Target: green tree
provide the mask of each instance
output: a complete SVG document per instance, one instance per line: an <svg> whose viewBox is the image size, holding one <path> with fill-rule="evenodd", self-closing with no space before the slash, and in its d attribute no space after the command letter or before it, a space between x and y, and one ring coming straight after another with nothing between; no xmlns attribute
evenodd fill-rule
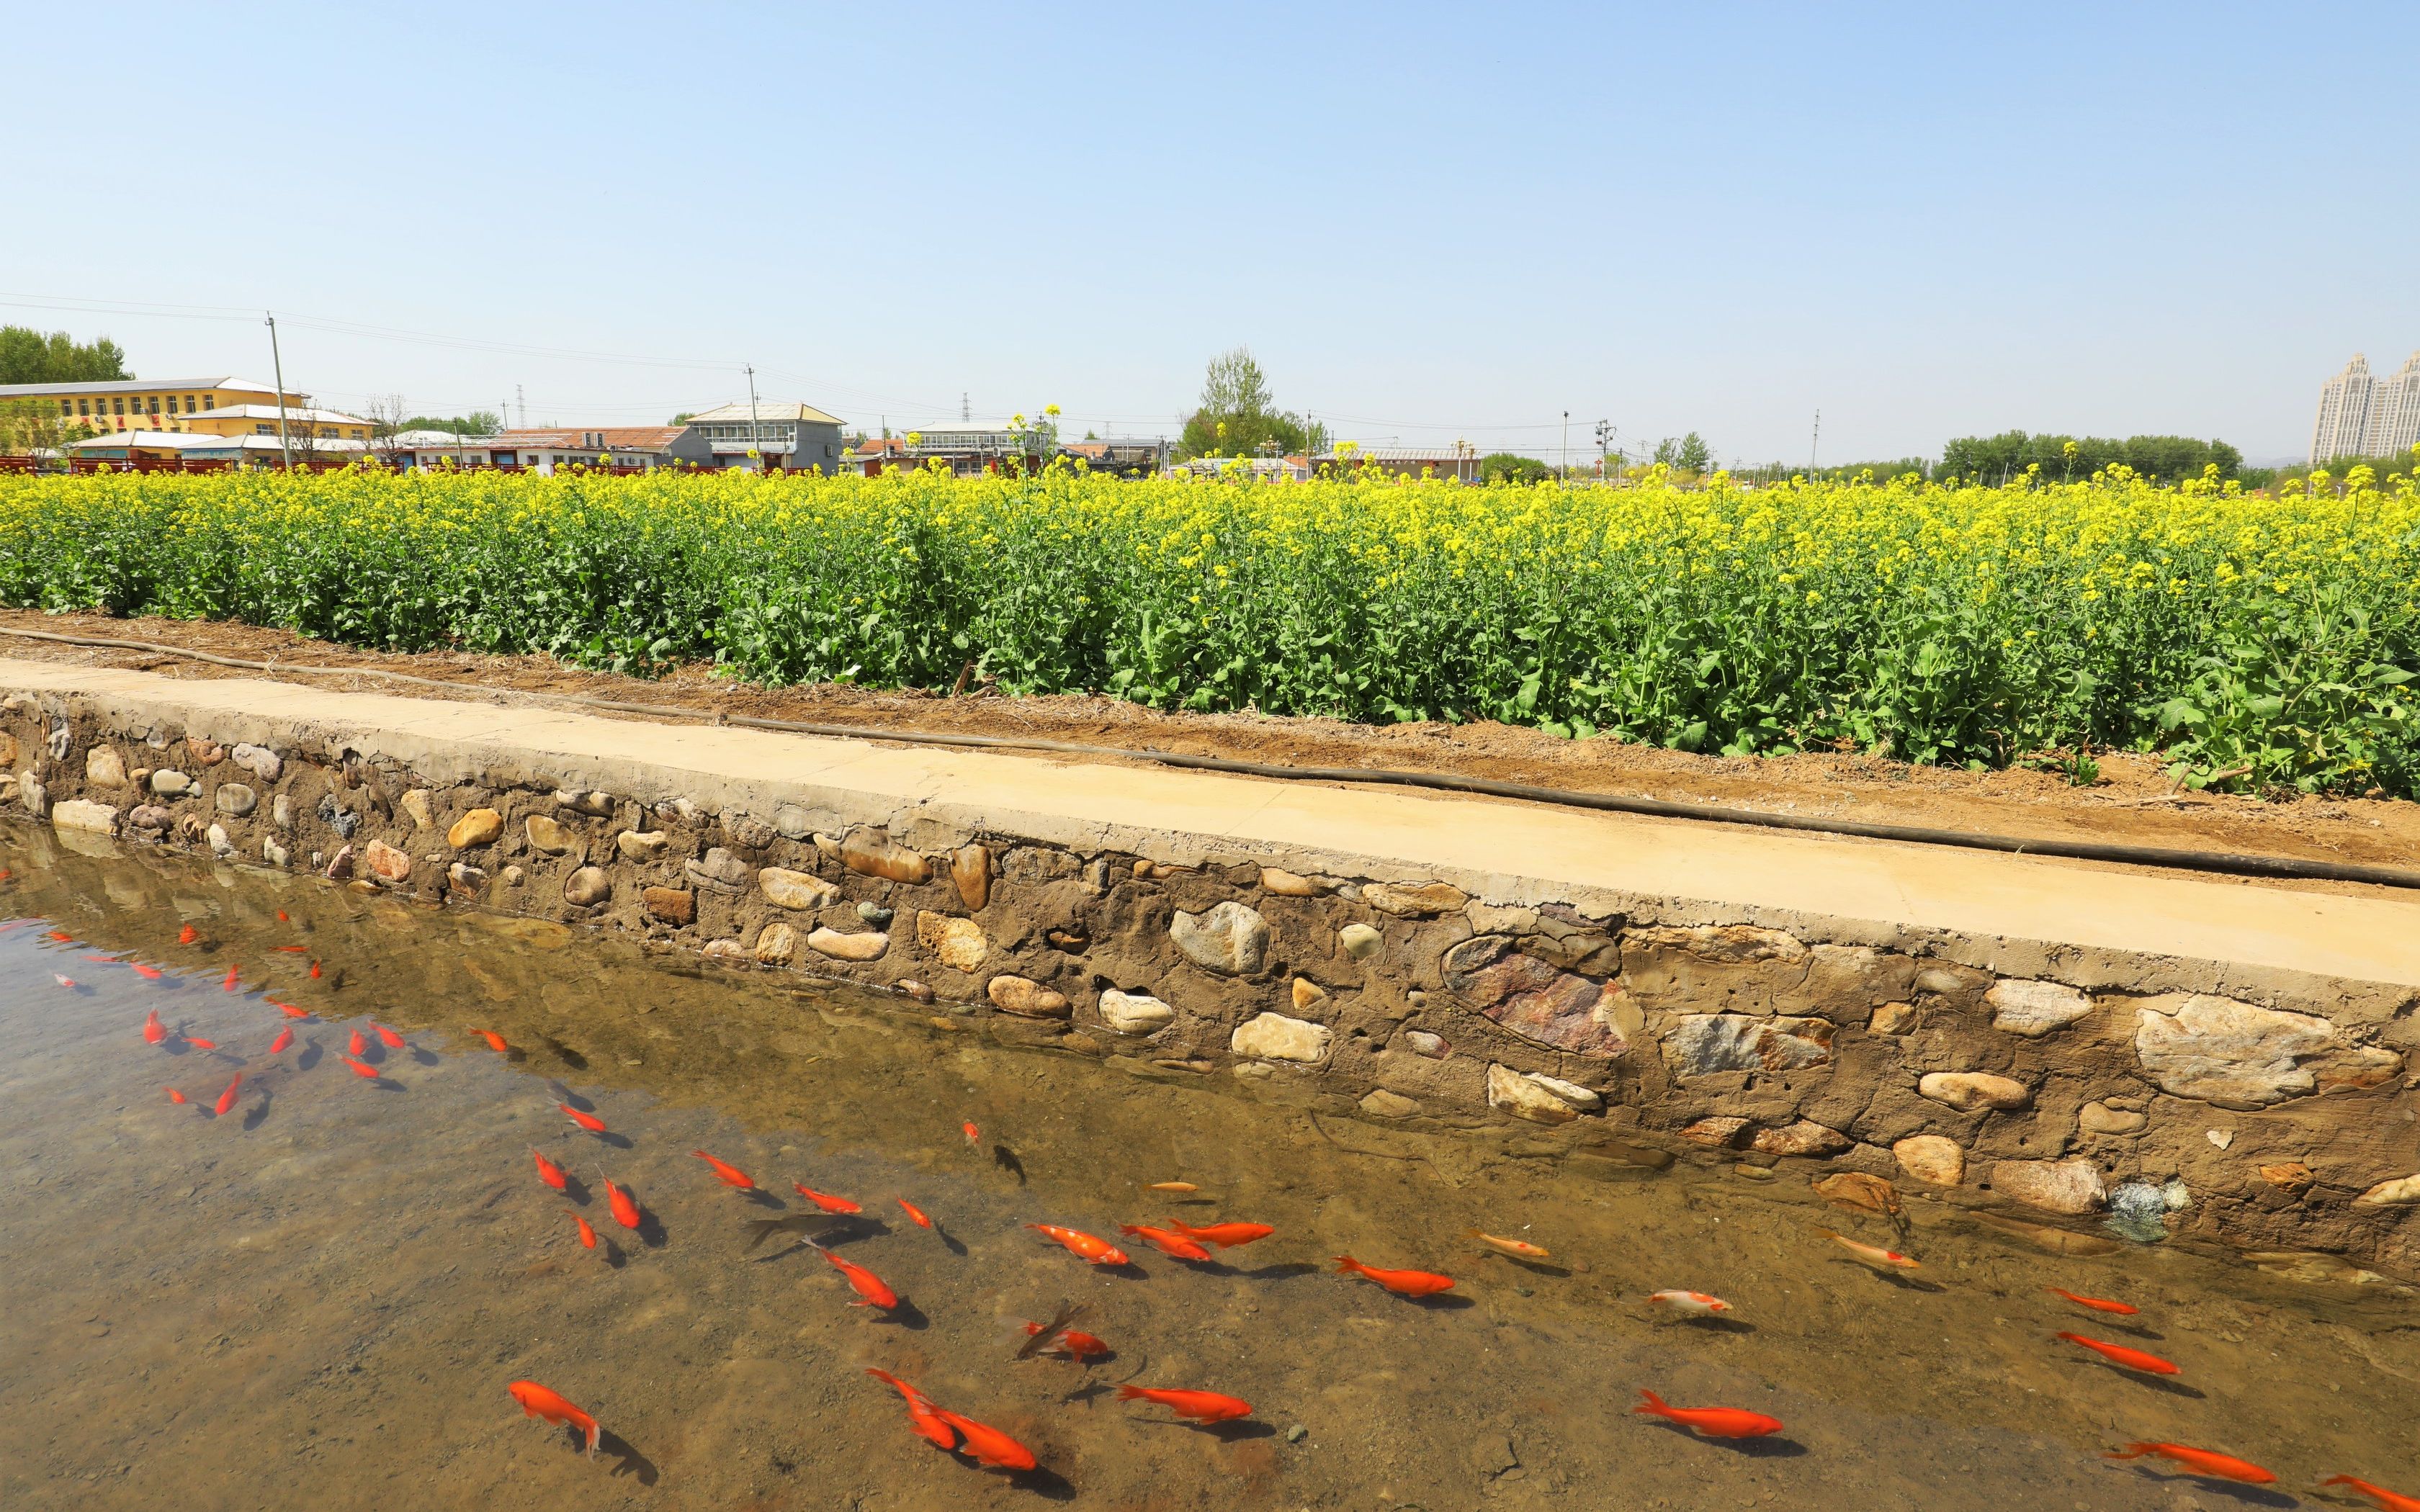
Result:
<svg viewBox="0 0 2420 1512"><path fill-rule="evenodd" d="M1283 454L1317 453L1326 448L1329 435L1325 424L1306 424L1300 415L1277 409L1265 375L1248 348L1239 347L1210 360L1198 409L1187 421L1176 450L1180 459L1201 456L1219 457Z"/></svg>
<svg viewBox="0 0 2420 1512"><path fill-rule="evenodd" d="M134 376L126 369L123 350L107 336L78 344L68 332L55 332L45 334L24 326L0 326L0 384L84 382L131 379Z"/></svg>
<svg viewBox="0 0 2420 1512"><path fill-rule="evenodd" d="M1670 467L1679 471L1703 473L1711 469L1712 455L1710 445L1694 430L1678 439L1668 437L1660 440L1653 455L1653 462Z"/></svg>
<svg viewBox="0 0 2420 1512"><path fill-rule="evenodd" d="M1533 484L1550 475L1553 470L1544 461L1518 454L1500 452L1482 456L1478 464L1480 480L1485 483Z"/></svg>
<svg viewBox="0 0 2420 1512"><path fill-rule="evenodd" d="M494 411L477 410L463 416L450 417L412 416L401 421L396 428L403 431L423 430L442 431L459 436L490 436L500 433L504 427L501 418Z"/></svg>
<svg viewBox="0 0 2420 1512"><path fill-rule="evenodd" d="M2222 477L2237 477L2242 462L2241 450L2222 440L2171 436L2134 436L2123 440L2010 431L1993 436L1957 438L1946 445L1938 476L1975 477L1992 485L2024 474L2029 467L2038 468L2041 477L2055 481L2087 478L2094 472L2123 465L2136 472L2170 481L2199 476L2213 464Z"/></svg>

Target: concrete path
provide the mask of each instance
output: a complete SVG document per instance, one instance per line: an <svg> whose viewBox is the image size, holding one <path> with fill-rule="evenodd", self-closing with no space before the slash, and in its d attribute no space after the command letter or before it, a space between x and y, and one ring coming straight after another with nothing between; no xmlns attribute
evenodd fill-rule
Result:
<svg viewBox="0 0 2420 1512"><path fill-rule="evenodd" d="M437 781L499 780L513 771L660 801L678 796L769 816L778 804L800 804L830 822L911 826L918 817L1062 844L1111 848L1174 861L1243 860L1379 877L1444 877L1494 903L1535 903L1604 894L1660 902L1666 918L1839 920L1876 943L1912 932L1940 932L2040 953L2112 951L2399 986L2420 986L2420 894L2295 888L2029 857L1605 814L1450 795L1284 782L1220 775L588 716L544 709L318 689L273 680L170 678L144 672L0 658L0 693L66 694L129 728L146 723L306 748L315 741L390 755Z"/></svg>

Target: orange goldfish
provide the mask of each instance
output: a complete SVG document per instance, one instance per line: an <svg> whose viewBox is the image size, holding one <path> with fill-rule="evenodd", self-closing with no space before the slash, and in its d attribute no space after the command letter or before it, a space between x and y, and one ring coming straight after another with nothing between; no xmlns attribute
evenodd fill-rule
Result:
<svg viewBox="0 0 2420 1512"><path fill-rule="evenodd" d="M584 1436L586 1453L593 1456L598 1444L601 1430L595 1418L572 1404L557 1393L534 1381L515 1381L508 1384L508 1392L524 1410L526 1416L539 1418L555 1425L572 1427Z"/></svg>
<svg viewBox="0 0 2420 1512"><path fill-rule="evenodd" d="M371 1026L382 1042L388 1047L394 1049L402 1049L407 1047L407 1042L403 1035L391 1028L372 1022Z"/></svg>
<svg viewBox="0 0 2420 1512"><path fill-rule="evenodd" d="M584 1216L574 1211L566 1210L567 1215L572 1216L577 1226L580 1240L583 1246L592 1250L597 1247L597 1237L593 1228Z"/></svg>
<svg viewBox="0 0 2420 1512"><path fill-rule="evenodd" d="M1670 1407L1652 1391L1642 1389L1643 1404L1634 1409L1636 1414L1655 1415L1687 1427L1707 1438L1745 1439L1773 1434L1783 1427L1779 1420L1767 1415L1745 1410L1727 1408L1686 1409Z"/></svg>
<svg viewBox="0 0 2420 1512"><path fill-rule="evenodd" d="M377 1080L380 1074L378 1069L349 1055L339 1056L356 1075L365 1079Z"/></svg>
<svg viewBox="0 0 2420 1512"><path fill-rule="evenodd" d="M2381 1512L2420 1512L2420 1498L2401 1495L2360 1479L2339 1474L2321 1480L2319 1484L2322 1486L2342 1485L2369 1499Z"/></svg>
<svg viewBox="0 0 2420 1512"><path fill-rule="evenodd" d="M980 1141L980 1132L977 1125L971 1121L963 1121L961 1127L966 1141L970 1148L978 1146Z"/></svg>
<svg viewBox="0 0 2420 1512"><path fill-rule="evenodd" d="M1912 1271L1919 1268L1919 1261L1888 1249L1861 1242L1828 1229L1817 1229L1819 1233L1833 1240L1859 1260L1876 1268Z"/></svg>
<svg viewBox="0 0 2420 1512"><path fill-rule="evenodd" d="M307 948L299 944L274 948L281 953L307 953Z"/></svg>
<svg viewBox="0 0 2420 1512"><path fill-rule="evenodd" d="M845 1278L860 1300L851 1305L867 1305L885 1310L895 1308L900 1304L896 1293L870 1271L844 1258L829 1250L821 1250L825 1257Z"/></svg>
<svg viewBox="0 0 2420 1512"><path fill-rule="evenodd" d="M183 1094L176 1088L165 1088L171 1104L184 1104L186 1100Z"/></svg>
<svg viewBox="0 0 2420 1512"><path fill-rule="evenodd" d="M1275 1233L1271 1226L1250 1223L1228 1222L1206 1226L1195 1226L1171 1219L1169 1227L1189 1238L1223 1249L1250 1243Z"/></svg>
<svg viewBox="0 0 2420 1512"><path fill-rule="evenodd" d="M193 926L187 923L180 931L178 941L178 945L191 945L198 939L198 931Z"/></svg>
<svg viewBox="0 0 2420 1512"><path fill-rule="evenodd" d="M1164 1253L1179 1259L1206 1262L1212 1258L1210 1252L1199 1242L1183 1235L1164 1229L1133 1225L1120 1225L1121 1233L1139 1238Z"/></svg>
<svg viewBox="0 0 2420 1512"><path fill-rule="evenodd" d="M567 1179L565 1172L541 1152L534 1149L532 1152L539 1178L549 1186L558 1191L567 1190Z"/></svg>
<svg viewBox="0 0 2420 1512"><path fill-rule="evenodd" d="M2174 1375L2179 1373L2179 1366L2167 1360L2143 1351L2062 1331L2053 1336L2092 1350L2112 1362L2126 1368L2155 1375Z"/></svg>
<svg viewBox="0 0 2420 1512"><path fill-rule="evenodd" d="M310 1011L284 1003L273 1002L270 1005L275 1007L288 1018L304 1019L311 1016Z"/></svg>
<svg viewBox="0 0 2420 1512"><path fill-rule="evenodd" d="M2133 1305L2118 1302L2080 1295L2057 1287L2049 1287L2045 1289L2081 1306L2103 1313L2124 1316L2137 1315L2140 1309Z"/></svg>
<svg viewBox="0 0 2420 1512"><path fill-rule="evenodd" d="M1528 1258L1542 1259L1550 1258L1550 1253L1545 1249L1520 1240L1497 1237L1474 1228L1467 1230L1469 1236L1503 1254Z"/></svg>
<svg viewBox="0 0 2420 1512"><path fill-rule="evenodd" d="M895 1199L908 1217L919 1227L928 1229L934 1228L933 1221L919 1208L903 1197Z"/></svg>
<svg viewBox="0 0 2420 1512"><path fill-rule="evenodd" d="M961 1449L982 1465L1013 1471L1024 1471L1035 1468L1038 1462L1032 1451L1001 1430L949 1411L936 1408L934 1413L941 1422L957 1430L962 1439Z"/></svg>
<svg viewBox="0 0 2420 1512"><path fill-rule="evenodd" d="M132 969L140 977L146 980L158 980L164 975L161 968L138 962L129 964Z"/></svg>
<svg viewBox="0 0 2420 1512"><path fill-rule="evenodd" d="M347 1053L356 1057L365 1054L368 1045L359 1029L350 1032Z"/></svg>
<svg viewBox="0 0 2420 1512"><path fill-rule="evenodd" d="M1051 1342L1035 1352L1054 1353L1080 1361L1089 1357L1104 1357L1111 1352L1104 1341L1094 1335L1071 1329L1062 1327L1055 1332ZM1042 1335L1048 1325L1028 1321L1024 1326L1028 1337Z"/></svg>
<svg viewBox="0 0 2420 1512"><path fill-rule="evenodd" d="M814 1191L794 1180L794 1189L826 1213L855 1214L862 1211L861 1205L849 1199Z"/></svg>
<svg viewBox="0 0 2420 1512"><path fill-rule="evenodd" d="M643 1219L640 1210L628 1191L606 1178L604 1181L607 1190L610 1210L617 1222L627 1228L637 1230L642 1225Z"/></svg>
<svg viewBox="0 0 2420 1512"><path fill-rule="evenodd" d="M1683 1317L1709 1317L1730 1311L1731 1306L1724 1300L1707 1293L1680 1289L1669 1289L1650 1294L1649 1301Z"/></svg>
<svg viewBox="0 0 2420 1512"><path fill-rule="evenodd" d="M558 1104L560 1110L581 1128L590 1133L601 1134L608 1132L604 1121L593 1115L580 1111L566 1104Z"/></svg>
<svg viewBox="0 0 2420 1512"><path fill-rule="evenodd" d="M1452 1278L1440 1274L1411 1270L1385 1270L1370 1267L1348 1256L1334 1257L1339 1273L1359 1274L1402 1296L1416 1298L1429 1296L1450 1288L1456 1285Z"/></svg>
<svg viewBox="0 0 2420 1512"><path fill-rule="evenodd" d="M273 1039L267 1053L272 1056L280 1054L293 1043L294 1034L291 1026L285 1026Z"/></svg>
<svg viewBox="0 0 2420 1512"><path fill-rule="evenodd" d="M868 1368L865 1373L885 1381L898 1391L906 1401L915 1431L929 1442L946 1450L954 1450L957 1441L956 1431L943 1422L935 1404L919 1390L890 1372L876 1368Z"/></svg>
<svg viewBox="0 0 2420 1512"><path fill-rule="evenodd" d="M700 1149L691 1152L694 1157L706 1161L721 1182L736 1189L754 1191L755 1185L751 1176Z"/></svg>
<svg viewBox="0 0 2420 1512"><path fill-rule="evenodd" d="M1196 1184L1184 1181L1164 1181L1146 1184L1145 1189L1151 1191L1179 1194L1191 1194L1200 1190Z"/></svg>
<svg viewBox="0 0 2420 1512"><path fill-rule="evenodd" d="M1118 1400L1149 1400L1168 1407L1178 1416L1209 1425L1248 1416L1252 1411L1251 1404L1234 1397L1210 1392L1180 1389L1146 1388L1126 1384L1118 1387L1116 1395Z"/></svg>
<svg viewBox="0 0 2420 1512"><path fill-rule="evenodd" d="M238 965L231 964L223 981L223 990L229 993L238 991Z"/></svg>
<svg viewBox="0 0 2420 1512"><path fill-rule="evenodd" d="M194 1048L205 1051L214 1051L218 1048L214 1041L190 1035L184 1037L186 1043Z"/></svg>
<svg viewBox="0 0 2420 1512"><path fill-rule="evenodd" d="M500 1034L485 1029L477 1029L471 1031L483 1039L494 1052L501 1054L507 1053L509 1048L506 1041Z"/></svg>
<svg viewBox="0 0 2420 1512"><path fill-rule="evenodd" d="M2158 1442L2136 1442L2103 1455L2108 1459L2132 1460L2153 1455L2175 1462L2195 1475L2255 1485L2273 1484L2276 1474L2262 1467L2213 1451Z"/></svg>
<svg viewBox="0 0 2420 1512"><path fill-rule="evenodd" d="M312 979L317 980L320 978L322 974L319 962L315 959L311 964L307 975Z"/></svg>
<svg viewBox="0 0 2420 1512"><path fill-rule="evenodd" d="M1028 1224L1028 1227L1043 1234L1090 1263L1097 1265L1125 1265L1131 1262L1125 1253L1102 1239L1074 1229L1052 1225Z"/></svg>
<svg viewBox="0 0 2420 1512"><path fill-rule="evenodd" d="M224 1117L232 1110L239 1101L241 1077L240 1073L233 1078L218 1099L213 1109L214 1115Z"/></svg>
<svg viewBox="0 0 2420 1512"><path fill-rule="evenodd" d="M169 1034L155 1010L149 1011L142 1026L142 1035L147 1043L159 1044L164 1041Z"/></svg>
<svg viewBox="0 0 2420 1512"><path fill-rule="evenodd" d="M277 910L275 914L277 921L282 922L286 922L289 921L288 915L283 910Z"/></svg>

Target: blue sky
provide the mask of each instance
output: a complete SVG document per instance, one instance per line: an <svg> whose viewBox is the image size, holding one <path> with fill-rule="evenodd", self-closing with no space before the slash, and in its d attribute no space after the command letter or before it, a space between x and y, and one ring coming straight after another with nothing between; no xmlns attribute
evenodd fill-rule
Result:
<svg viewBox="0 0 2420 1512"><path fill-rule="evenodd" d="M394 391L423 409L494 409L520 384L533 423L642 424L746 394L745 378L871 426L1063 406L1078 432L1171 433L1214 352L1249 344L1285 403L1366 441L1556 451L1566 409L1575 455L1605 418L1633 441L1697 428L1726 460L1804 459L1819 406L1825 460L1935 453L1948 435L2009 428L2221 435L2257 457L2302 450L2319 382L2358 349L2389 369L2420 344L2410 95L2420 7L1844 6L1065 8L701 6L256 7L206 24L48 9L16 22L9 87L16 186L60 190L50 213L9 212L0 244L0 319L114 334L147 376L268 371L256 307L278 310L289 382L343 407ZM100 301L101 312L25 307L28 301Z"/></svg>

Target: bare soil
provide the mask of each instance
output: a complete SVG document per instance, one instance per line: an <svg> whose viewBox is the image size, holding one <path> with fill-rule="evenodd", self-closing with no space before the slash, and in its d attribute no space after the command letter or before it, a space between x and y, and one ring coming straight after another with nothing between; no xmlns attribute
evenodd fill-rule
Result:
<svg viewBox="0 0 2420 1512"><path fill-rule="evenodd" d="M624 700L732 715L853 725L872 733L951 733L1057 740L1288 764L1380 766L1862 822L2403 866L2420 863L2420 804L2393 799L2236 795L2179 791L2154 758L2119 754L2100 757L2101 779L2086 788L2032 768L1974 773L1845 753L1734 758L1702 756L1602 737L1575 741L1499 723L1363 725L1330 719L1163 712L1097 695L1008 698L989 690L881 690L829 684L769 688L736 682L699 663L652 680L579 670L544 656L387 653L347 648L280 630L234 624L0 609L0 655L122 668L188 678L265 675L148 653L64 646L5 634L11 629L129 640L292 666L397 671L458 685L466 697L528 692ZM368 675L346 677L295 671L268 674L318 686L429 698L447 693Z"/></svg>

